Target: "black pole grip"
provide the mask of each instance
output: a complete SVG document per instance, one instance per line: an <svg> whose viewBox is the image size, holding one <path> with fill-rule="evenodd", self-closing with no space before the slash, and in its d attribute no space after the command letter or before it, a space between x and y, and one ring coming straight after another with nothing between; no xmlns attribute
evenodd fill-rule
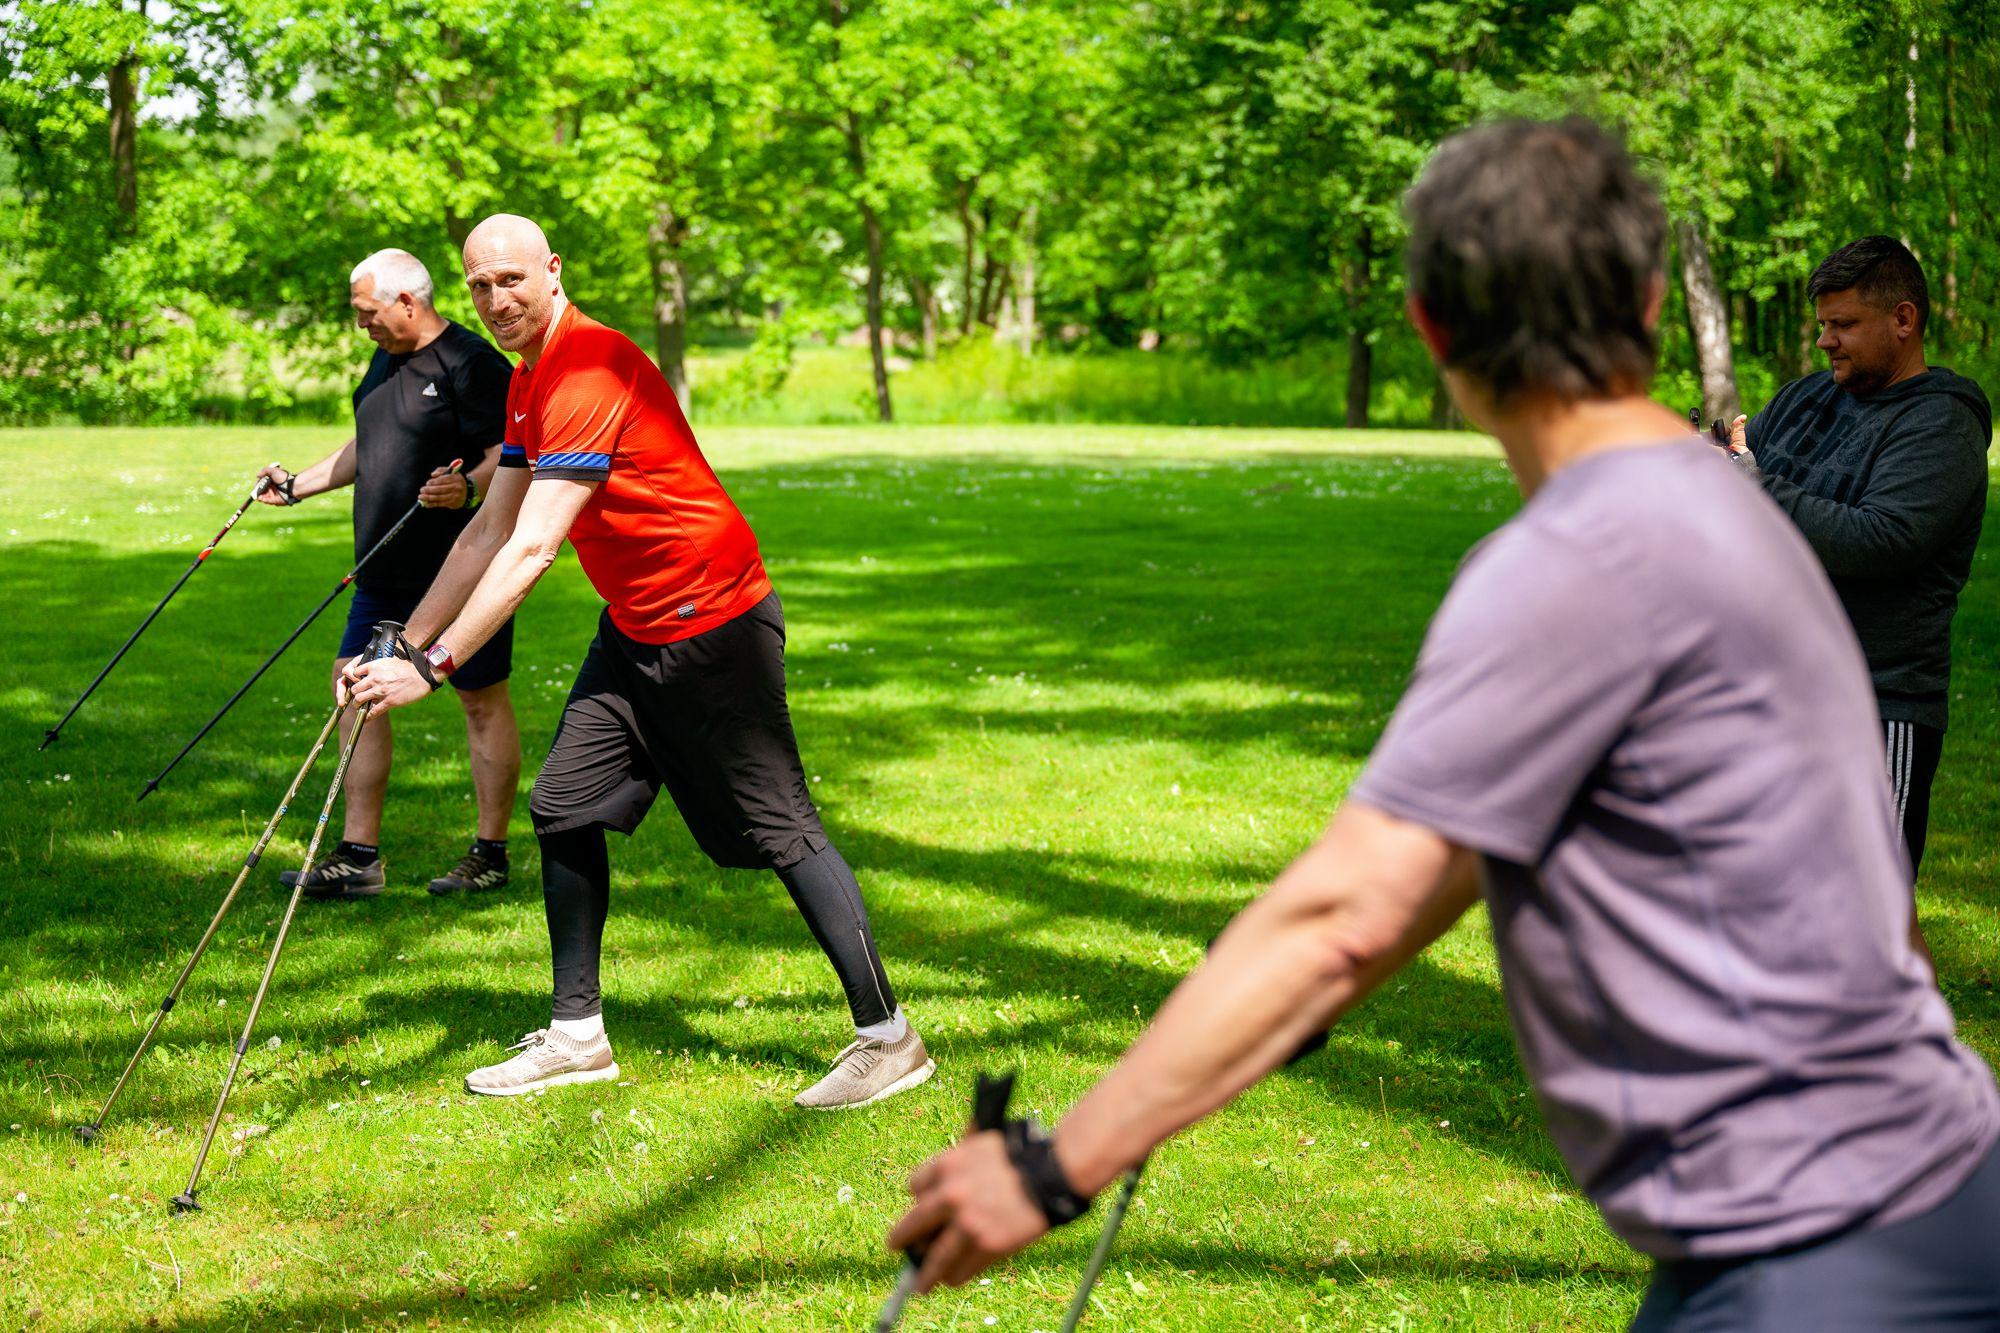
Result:
<svg viewBox="0 0 2000 1333"><path fill-rule="evenodd" d="M379 661L397 656L397 644L405 627L403 622L384 620L374 626L370 639L362 655L367 661Z"/></svg>

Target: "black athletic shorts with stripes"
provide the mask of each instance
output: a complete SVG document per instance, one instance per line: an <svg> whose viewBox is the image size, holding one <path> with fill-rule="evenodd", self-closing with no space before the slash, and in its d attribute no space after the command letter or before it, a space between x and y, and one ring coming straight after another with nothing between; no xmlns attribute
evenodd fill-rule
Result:
<svg viewBox="0 0 2000 1333"><path fill-rule="evenodd" d="M1939 729L1911 721L1885 720L1883 724L1889 774L1898 823L1901 828L1913 873L1920 869L1926 847L1932 788L1941 760L1945 732Z"/></svg>
<svg viewBox="0 0 2000 1333"><path fill-rule="evenodd" d="M599 825L628 834L639 825L664 785L702 851L721 867L784 868L828 845L817 811L811 800L789 717L783 662L785 631L781 604L775 592L735 619L702 634L667 645L642 644L619 631L605 612L569 696L553 744L533 787L529 808L537 835Z"/></svg>

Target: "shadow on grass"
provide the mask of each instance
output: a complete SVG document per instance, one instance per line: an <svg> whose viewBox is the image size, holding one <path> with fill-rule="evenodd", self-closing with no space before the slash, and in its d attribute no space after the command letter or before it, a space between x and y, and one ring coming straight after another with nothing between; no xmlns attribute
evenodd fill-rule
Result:
<svg viewBox="0 0 2000 1333"><path fill-rule="evenodd" d="M1358 760L1379 733L1459 554L1513 507L1495 464L1290 455L1209 464L861 458L743 470L728 480L757 527L792 622L793 709L809 764L835 797L883 765L952 753L982 732L1118 744L1154 740L1226 762L1273 751L1331 763ZM216 561L180 598L47 755L33 753L42 733L186 561L59 540L0 550L0 613L51 631L17 638L0 704L1 971L12 988L81 982L109 994L110 1005L40 1003L0 1030L0 1064L76 1080L62 1106L91 1106L120 1068L143 1021L206 921L236 865L216 844L247 846L324 714L325 671L346 607L340 602L143 808L130 797L346 567L348 533L335 515L305 516L284 555ZM985 895L997 910L982 915L877 893L870 906L891 965L923 964L929 995L1073 997L1090 1014L1151 1012L1178 978L1167 966L1060 940L1093 929L1205 943L1238 904L1144 888L1189 876L1189 858L933 844L836 809L829 822L866 885L875 874ZM322 1050L374 1022L417 1013L440 1030L421 1050L369 1068L382 1087L451 1077L542 1016L546 979L531 847L522 846L511 896L450 906L396 894L347 910L308 909L281 968L273 1003L313 1017L287 1020L288 1040ZM1504 1012L1496 991L1420 959L1343 1027L1329 1052L1290 1072L1344 1104L1446 1111L1468 1147L1527 1170L1561 1170L1525 1105ZM714 872L681 835L613 852L614 869L642 882L614 892L613 948L624 915L664 920L709 962L675 993L614 991L622 1040L815 1072L826 1054L804 1022L841 1009L831 976L787 1001L802 1017L784 1036L725 1043L696 1022L735 960L811 946L774 880ZM531 775L596 619L597 601L572 569L541 587L521 614L514 685ZM404 850L457 838L469 795L457 716L433 708L400 724L385 843ZM535 964L502 990L444 970L393 971L396 948L447 923L522 929ZM455 1294L267 1305L183 1323L189 1329L519 1309L520 1294L481 1306ZM574 1243L535 1297L543 1304L582 1290L612 1238L669 1230L711 1190L682 1185ZM744 1262L619 1268L601 1290L672 1283L684 1291L834 1277L840 1268ZM1925 885L1944 903L1990 908L1991 849L1942 802L1936 844L1957 867ZM809 1122L775 1111L738 1131L713 1164L715 1194L754 1172L755 1145L807 1139ZM262 873L215 948L238 969L261 957L281 896ZM1444 1271L1468 1283L1570 1275L1509 1256L1466 1263L1415 1254L1374 1258L1370 1271ZM1199 1272L1297 1264L1295 1257L1142 1241L1134 1254ZM1975 581L1963 623L1989 653L1961 663L1966 693L1990 698L2000 639L1989 591ZM1107 1066L1123 1041L1032 1018L1007 1033ZM136 1086L121 1114L155 1123L199 1123L212 1092L141 1101ZM1991 709L1954 732L1952 759L1991 776ZM243 1088L303 1098L313 1080L253 1055ZM222 1067L214 1010L162 1037ZM1954 989L1962 1021L2000 1031L1991 986ZM1260 882L1280 868L1195 856L1195 871L1229 883ZM1978 968L1970 929L1933 940L1946 971ZM990 684L1015 677L1063 686L1046 709ZM968 1068L982 1053L944 1029L933 1043L942 1062Z"/></svg>
<svg viewBox="0 0 2000 1333"><path fill-rule="evenodd" d="M624 1269L595 1283L583 1276L596 1247L590 1240L567 1249L570 1265L554 1264L533 1294L504 1288L483 1292L456 1286L398 1296L352 1300L315 1299L286 1305L242 1299L249 1309L163 1322L162 1327L201 1333L259 1329L274 1319L311 1328L401 1323L422 1327L426 1321L517 1316L585 1296L603 1299L612 1310L624 1306L635 1289L668 1297L796 1287L802 1296L856 1275L855 1266L836 1260L801 1262L747 1257L730 1263L711 1260ZM1568 1282L1593 1278L1624 1295L1647 1270L1636 1258L1629 1269L1560 1265L1542 1259L1503 1252L1470 1259L1435 1251L1380 1252L1356 1258L1304 1260L1296 1253L1147 1239L1122 1243L1115 1252L1117 1263L1128 1268L1166 1269L1219 1283L1242 1283L1253 1288L1277 1275L1293 1282L1325 1277L1349 1286L1419 1279L1465 1288L1505 1288L1525 1282ZM1056 1322L1081 1274L1082 1256L1056 1258L1032 1250L1001 1270L1047 1290L1047 1322ZM895 1273L886 1254L878 1270L885 1299ZM657 1225L671 1226L671 1216L654 1216ZM921 1298L909 1313L923 1314ZM621 1226L640 1225L635 1217Z"/></svg>

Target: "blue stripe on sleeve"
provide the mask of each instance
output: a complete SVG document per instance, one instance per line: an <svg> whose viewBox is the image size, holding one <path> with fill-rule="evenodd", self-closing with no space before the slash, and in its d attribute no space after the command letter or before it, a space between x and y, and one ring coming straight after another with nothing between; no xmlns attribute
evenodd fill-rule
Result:
<svg viewBox="0 0 2000 1333"><path fill-rule="evenodd" d="M503 442L500 456L499 465L509 467L528 467L524 446Z"/></svg>
<svg viewBox="0 0 2000 1333"><path fill-rule="evenodd" d="M609 470L612 459L611 453L571 451L567 452L539 455L535 464L537 470L556 468Z"/></svg>

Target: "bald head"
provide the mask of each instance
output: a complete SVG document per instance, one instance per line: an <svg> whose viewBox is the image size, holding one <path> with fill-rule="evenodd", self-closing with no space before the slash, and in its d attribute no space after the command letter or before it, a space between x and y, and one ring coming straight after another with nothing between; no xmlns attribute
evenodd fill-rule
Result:
<svg viewBox="0 0 2000 1333"><path fill-rule="evenodd" d="M482 257L490 253L502 253L536 262L544 261L553 253L543 230L532 220L518 215L496 214L486 218L475 226L466 240L463 253L469 273L476 255Z"/></svg>
<svg viewBox="0 0 2000 1333"><path fill-rule="evenodd" d="M464 244L463 257L467 286L480 317L503 350L520 354L529 364L538 358L549 328L566 305L560 282L561 259L553 253L542 229L529 218L500 213L484 219L472 231Z"/></svg>

